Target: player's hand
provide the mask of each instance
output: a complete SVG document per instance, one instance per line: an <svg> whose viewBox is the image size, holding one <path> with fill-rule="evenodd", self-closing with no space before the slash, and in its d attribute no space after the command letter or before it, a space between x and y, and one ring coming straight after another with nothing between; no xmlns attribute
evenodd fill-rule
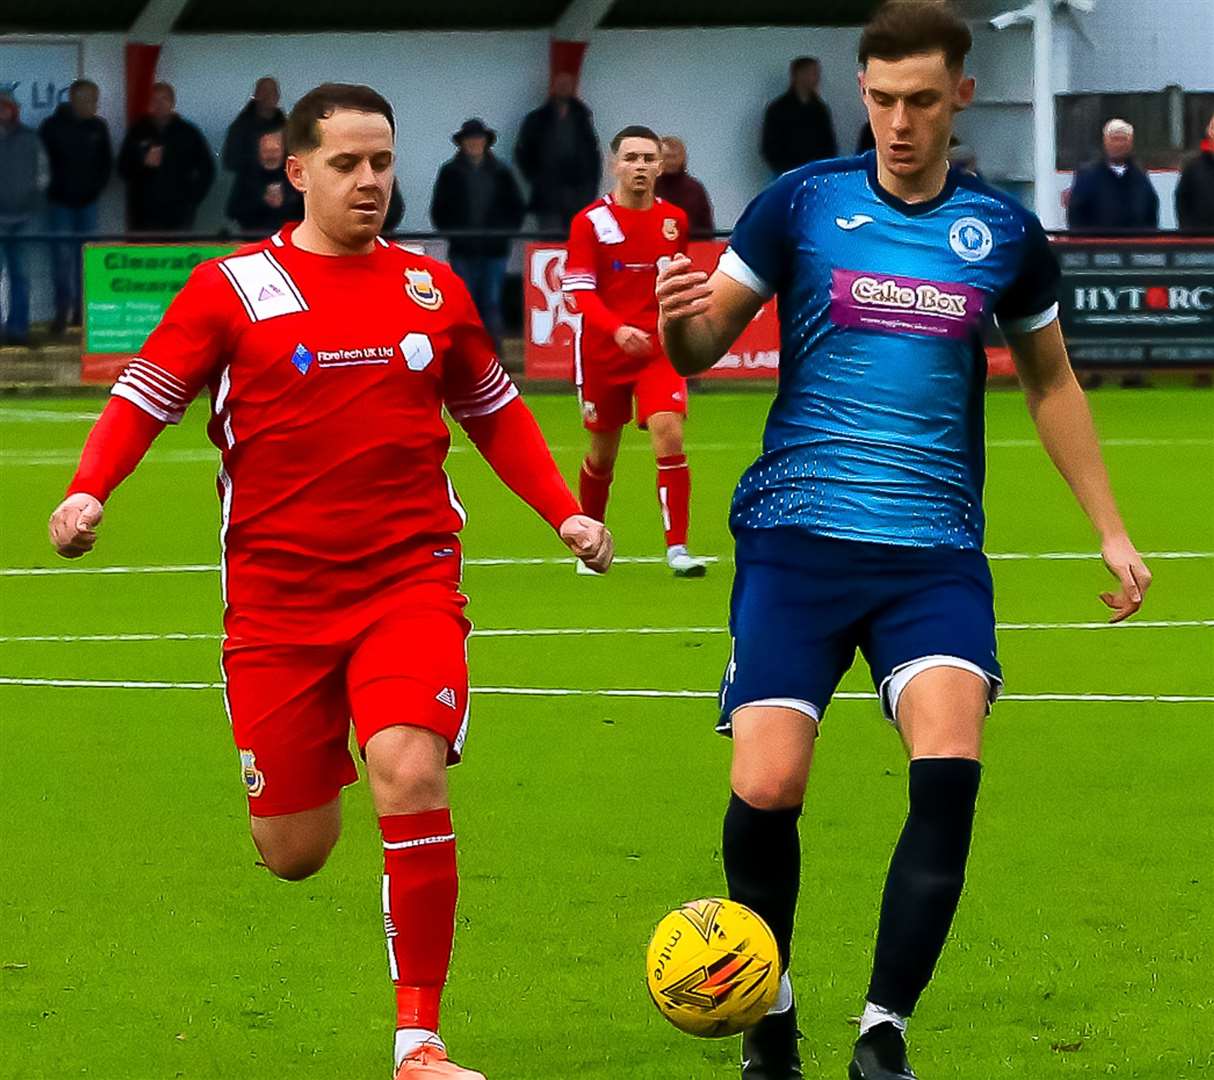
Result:
<svg viewBox="0 0 1214 1080"><path fill-rule="evenodd" d="M686 319L707 311L711 294L707 272L692 270L692 263L688 255L678 254L658 273L655 291L662 319L669 321Z"/></svg>
<svg viewBox="0 0 1214 1080"><path fill-rule="evenodd" d="M614 334L615 343L628 355L636 357L649 355L653 351L652 335L633 326L623 325Z"/></svg>
<svg viewBox="0 0 1214 1080"><path fill-rule="evenodd" d="M614 555L614 544L612 535L603 523L585 515L577 514L569 517L560 525L559 536L576 557L597 573L605 573L611 565Z"/></svg>
<svg viewBox="0 0 1214 1080"><path fill-rule="evenodd" d="M1124 534L1106 540L1102 546L1102 557L1107 568L1119 581L1120 589L1117 593L1103 592L1099 598L1115 613L1110 617L1110 623L1121 622L1137 612L1141 607L1147 591L1152 581L1152 575L1128 537Z"/></svg>
<svg viewBox="0 0 1214 1080"><path fill-rule="evenodd" d="M101 521L103 514L102 503L92 496L84 493L76 493L67 497L53 512L49 521L49 539L59 555L65 558L78 558L92 550L97 540L96 527Z"/></svg>

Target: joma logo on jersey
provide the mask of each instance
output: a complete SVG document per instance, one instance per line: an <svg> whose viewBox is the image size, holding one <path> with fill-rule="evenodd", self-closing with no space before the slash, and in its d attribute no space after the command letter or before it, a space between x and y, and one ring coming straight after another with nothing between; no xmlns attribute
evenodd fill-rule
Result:
<svg viewBox="0 0 1214 1080"><path fill-rule="evenodd" d="M406 295L417 304L427 310L436 311L442 306L444 298L442 292L435 286L431 273L424 270L405 270L406 283L405 288Z"/></svg>
<svg viewBox="0 0 1214 1080"><path fill-rule="evenodd" d="M959 294L949 293L930 283L925 283L915 286L901 285L892 278L881 280L870 277L858 277L852 282L851 295L859 304L898 308L952 318L964 319L966 312L966 296Z"/></svg>

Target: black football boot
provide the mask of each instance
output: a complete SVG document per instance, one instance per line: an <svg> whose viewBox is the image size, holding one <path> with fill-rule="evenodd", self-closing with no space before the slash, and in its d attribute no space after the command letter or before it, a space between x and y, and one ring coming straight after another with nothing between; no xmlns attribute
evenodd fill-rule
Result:
<svg viewBox="0 0 1214 1080"><path fill-rule="evenodd" d="M755 1025L743 1032L741 1074L742 1080L800 1080L804 1075L797 1044L801 1035L797 1028L795 1004L784 1012L767 1015Z"/></svg>
<svg viewBox="0 0 1214 1080"><path fill-rule="evenodd" d="M903 1034L893 1023L884 1022L872 1028L857 1040L848 1074L850 1080L918 1080L907 1059Z"/></svg>

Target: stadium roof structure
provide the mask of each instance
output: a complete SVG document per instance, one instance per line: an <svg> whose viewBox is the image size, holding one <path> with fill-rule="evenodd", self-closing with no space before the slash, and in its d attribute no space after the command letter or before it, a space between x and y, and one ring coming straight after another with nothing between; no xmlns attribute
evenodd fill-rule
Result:
<svg viewBox="0 0 1214 1080"><path fill-rule="evenodd" d="M5 0L0 32L66 33L131 31L153 6L176 9L170 23L174 33L243 33L380 30L552 29L586 0L446 0L442 3L407 3L396 0L248 0L118 0L53 0ZM863 24L881 0L748 0L743 5L733 0L589 0L598 11L595 23L604 28L720 27L733 26L842 26ZM958 8L970 18L987 18L1015 6L1016 0L956 0Z"/></svg>

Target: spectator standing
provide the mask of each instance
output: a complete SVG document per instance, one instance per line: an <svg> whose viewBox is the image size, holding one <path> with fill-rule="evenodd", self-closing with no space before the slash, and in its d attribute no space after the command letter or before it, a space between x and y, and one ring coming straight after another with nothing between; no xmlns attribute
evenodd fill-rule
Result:
<svg viewBox="0 0 1214 1080"><path fill-rule="evenodd" d="M111 139L107 122L97 115L99 92L97 84L81 78L69 87L68 101L61 104L40 126L39 133L46 151L50 169L48 226L52 232L82 235L96 232L98 218L97 201L112 176L113 160ZM78 326L81 322L81 244L78 239L52 243L52 266L55 315L51 330L58 335L69 325Z"/></svg>
<svg viewBox="0 0 1214 1080"><path fill-rule="evenodd" d="M491 152L497 133L475 118L466 120L452 138L458 149L455 155L439 169L432 196L431 219L437 230L519 230L525 214L524 200L512 171ZM501 296L511 239L503 236L455 236L449 242L449 263L468 288L484 324L500 351L502 330Z"/></svg>
<svg viewBox="0 0 1214 1080"><path fill-rule="evenodd" d="M9 299L0 342L19 346L28 345L29 321L29 278L26 266L27 252L19 234L27 229L38 207L41 193L47 186L49 172L43 147L36 132L21 122L19 103L8 92L0 92L0 239L0 271L5 271L8 279Z"/></svg>
<svg viewBox="0 0 1214 1080"><path fill-rule="evenodd" d="M285 130L265 132L258 141L257 159L238 174L227 203L226 215L237 222L242 232L263 237L275 232L288 221L300 221L303 217L303 197L288 181L285 169Z"/></svg>
<svg viewBox="0 0 1214 1080"><path fill-rule="evenodd" d="M1178 222L1180 229L1202 231L1214 230L1214 116L1212 114L1197 156L1187 163L1182 171L1175 198Z"/></svg>
<svg viewBox="0 0 1214 1080"><path fill-rule="evenodd" d="M127 132L119 156L118 171L128 185L128 210L131 229L144 231L188 230L193 226L197 208L214 182L215 168L210 148L200 130L175 112L175 91L171 85L161 82L152 87L149 114L135 123Z"/></svg>
<svg viewBox="0 0 1214 1080"><path fill-rule="evenodd" d="M1076 173L1068 202L1068 227L1077 230L1121 230L1158 228L1159 206L1158 196L1148 176L1133 160L1134 129L1126 120L1112 119L1103 128L1104 157L1102 161Z"/></svg>
<svg viewBox="0 0 1214 1080"><path fill-rule="evenodd" d="M656 181L655 193L657 197L680 207L688 216L691 236L710 236L715 228L712 206L704 185L687 173L687 153L685 143L678 136L668 135L661 138L662 170Z"/></svg>
<svg viewBox="0 0 1214 1080"><path fill-rule="evenodd" d="M278 83L273 77L263 76L257 80L250 100L227 129L222 154L222 163L225 170L232 172L239 178L246 169L254 166L258 163L260 137L266 133L283 130L286 124L285 114L280 107L280 91Z"/></svg>
<svg viewBox="0 0 1214 1080"><path fill-rule="evenodd" d="M763 158L774 173L781 174L809 162L837 156L838 149L830 110L818 93L821 77L821 66L818 58L802 56L792 61L790 67L790 85L788 91L768 105L763 124L761 149Z"/></svg>
<svg viewBox="0 0 1214 1080"><path fill-rule="evenodd" d="M591 110L575 95L576 83L572 74L560 73L554 77L548 102L525 117L515 147L515 159L531 190L529 206L542 230L567 233L572 217L599 195L602 162Z"/></svg>

